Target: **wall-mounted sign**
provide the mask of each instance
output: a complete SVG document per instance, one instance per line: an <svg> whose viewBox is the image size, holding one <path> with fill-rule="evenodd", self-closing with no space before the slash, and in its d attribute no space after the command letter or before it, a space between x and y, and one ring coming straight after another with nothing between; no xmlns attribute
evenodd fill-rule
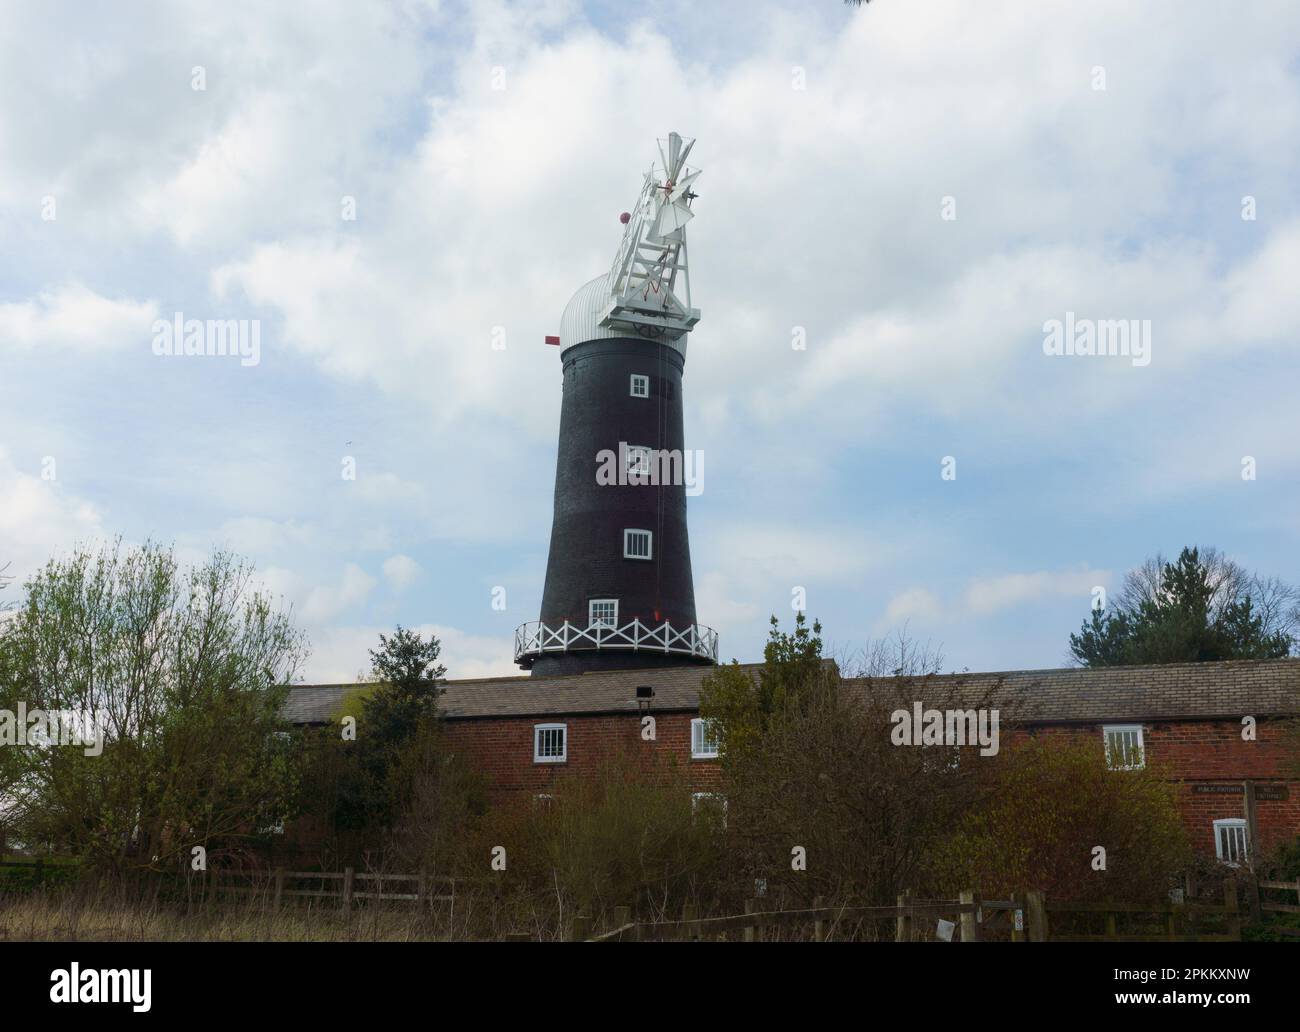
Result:
<svg viewBox="0 0 1300 1032"><path fill-rule="evenodd" d="M1215 795L1219 794L1234 795L1242 795L1244 791L1244 786L1240 784L1196 784L1192 786L1193 793ZM1289 785L1255 785L1255 796L1257 800L1289 800Z"/></svg>

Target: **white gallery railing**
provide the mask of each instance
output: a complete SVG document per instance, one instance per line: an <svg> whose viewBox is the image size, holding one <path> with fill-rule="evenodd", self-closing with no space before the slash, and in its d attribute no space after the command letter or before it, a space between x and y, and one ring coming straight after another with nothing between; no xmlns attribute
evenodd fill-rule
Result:
<svg viewBox="0 0 1300 1032"><path fill-rule="evenodd" d="M598 622L585 627L566 621L562 624L531 622L521 625L515 632L515 661L547 654L583 650L633 650L685 655L717 662L718 634L713 628L692 624L680 629L665 621L658 625L643 624L638 618L624 625L615 626Z"/></svg>

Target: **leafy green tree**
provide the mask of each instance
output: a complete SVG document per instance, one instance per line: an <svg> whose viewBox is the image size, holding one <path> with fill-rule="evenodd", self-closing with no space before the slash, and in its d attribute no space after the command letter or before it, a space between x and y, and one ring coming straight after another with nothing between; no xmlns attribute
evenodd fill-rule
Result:
<svg viewBox="0 0 1300 1032"><path fill-rule="evenodd" d="M437 702L446 668L437 662L442 647L434 635L425 641L419 633L398 626L391 637L381 634L378 648L370 650L372 687L361 695L356 742L330 738L351 759L338 781L333 817L338 828L371 833L389 829L409 801L413 761L406 755L419 747L419 739L434 732L438 715Z"/></svg>
<svg viewBox="0 0 1300 1032"><path fill-rule="evenodd" d="M77 855L98 868L116 872L145 868L174 868L196 846L252 835L286 813L297 769L279 709L305 653L305 642L288 618L251 586L252 568L220 550L198 566L182 569L171 550L152 543L125 548L120 541L94 552L83 549L50 563L26 583L24 600L0 629L0 709L78 714L86 744L31 744L11 750L6 813L15 839Z"/></svg>
<svg viewBox="0 0 1300 1032"><path fill-rule="evenodd" d="M825 687L834 676L822 657L821 624L815 620L810 629L803 612L798 612L793 633L782 632L776 615L771 616L769 637L764 650L764 663L755 679L734 660L706 676L701 683L700 696L701 715L716 722L724 763L729 752L734 754L762 735L775 721L808 701L819 687Z"/></svg>
<svg viewBox="0 0 1300 1032"><path fill-rule="evenodd" d="M413 735L423 723L436 715L441 679L445 677L446 667L437 663L441 646L437 638L431 635L427 642L416 632L402 628L399 624L391 638L380 633L379 648L368 650L372 665L371 679L378 687L364 699L363 710L367 738L391 748L399 746Z"/></svg>
<svg viewBox="0 0 1300 1032"><path fill-rule="evenodd" d="M1071 653L1082 665L1093 666L1279 658L1292 654L1300 615L1300 593L1275 579L1265 580L1247 573L1215 551L1184 548L1175 562L1166 562L1159 557L1130 573L1114 611L1094 610L1079 632L1070 636Z"/></svg>

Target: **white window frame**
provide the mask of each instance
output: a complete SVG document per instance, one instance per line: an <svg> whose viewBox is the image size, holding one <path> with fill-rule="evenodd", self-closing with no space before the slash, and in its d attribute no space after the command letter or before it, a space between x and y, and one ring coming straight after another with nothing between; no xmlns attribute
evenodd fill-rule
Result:
<svg viewBox="0 0 1300 1032"><path fill-rule="evenodd" d="M716 759L719 755L719 747L715 736L711 743L706 736L710 727L714 730L716 736L716 721L704 718L692 718L691 723L691 759Z"/></svg>
<svg viewBox="0 0 1300 1032"><path fill-rule="evenodd" d="M630 396L637 398L648 398L650 393L650 377L646 374L631 374L630 383Z"/></svg>
<svg viewBox="0 0 1300 1032"><path fill-rule="evenodd" d="M1222 862L1233 867L1249 864L1251 847L1248 824L1244 818L1224 818L1213 821L1216 857ZM1234 833L1240 831L1239 835L1231 834L1232 841L1240 843L1241 851L1238 857L1225 856L1224 848L1226 836L1221 833Z"/></svg>
<svg viewBox="0 0 1300 1032"><path fill-rule="evenodd" d="M653 451L649 446L639 445L628 445L626 449L625 472L629 478L635 476L649 478L652 470L653 456Z"/></svg>
<svg viewBox="0 0 1300 1032"><path fill-rule="evenodd" d="M563 763L567 762L567 723L546 723L534 725L534 763L545 764ZM542 755L541 747L543 733L561 731L561 751L559 755Z"/></svg>
<svg viewBox="0 0 1300 1032"><path fill-rule="evenodd" d="M588 627L595 627L598 622L595 612L595 607L599 605L604 606L613 605L613 615L611 620L600 618L600 625L616 629L618 622L619 599L602 598L589 600L589 606Z"/></svg>
<svg viewBox="0 0 1300 1032"><path fill-rule="evenodd" d="M649 530L636 528L625 528L623 532L624 536L623 545L623 558L628 559L635 559L645 561L652 561L654 556L653 532ZM642 534L646 536L646 555L634 554L629 550L629 543L633 534Z"/></svg>
<svg viewBox="0 0 1300 1032"><path fill-rule="evenodd" d="M1143 732L1143 726L1139 724L1116 724L1102 726L1103 744L1106 755L1106 763L1109 770L1136 770L1145 768L1145 748ZM1125 764L1112 757L1110 738L1112 734L1127 734L1134 732L1136 736L1137 762Z"/></svg>

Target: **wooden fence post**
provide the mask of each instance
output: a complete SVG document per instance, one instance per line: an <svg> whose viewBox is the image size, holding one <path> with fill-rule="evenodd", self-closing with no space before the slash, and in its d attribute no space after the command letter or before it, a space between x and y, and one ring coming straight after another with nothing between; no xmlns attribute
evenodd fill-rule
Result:
<svg viewBox="0 0 1300 1032"><path fill-rule="evenodd" d="M281 905L285 873L282 868L276 868L275 872L274 891L274 909L278 911Z"/></svg>
<svg viewBox="0 0 1300 1032"><path fill-rule="evenodd" d="M1224 903L1226 918L1226 931L1232 941L1241 941L1241 925L1238 908L1237 889L1234 877L1229 876L1224 879L1223 887Z"/></svg>
<svg viewBox="0 0 1300 1032"><path fill-rule="evenodd" d="M1248 779L1243 784L1243 815L1247 824L1247 864L1254 870L1254 857L1257 851L1258 835L1257 822L1256 789L1254 781Z"/></svg>
<svg viewBox="0 0 1300 1032"><path fill-rule="evenodd" d="M1251 923L1256 923L1263 920L1259 883L1259 878L1255 872L1251 872L1247 888L1247 900L1248 918Z"/></svg>
<svg viewBox="0 0 1300 1032"><path fill-rule="evenodd" d="M342 906L345 912L350 910L352 902L354 870L350 865L344 869L343 889Z"/></svg>
<svg viewBox="0 0 1300 1032"><path fill-rule="evenodd" d="M815 942L822 942L827 941L827 925L825 921L819 917L814 923L813 936ZM818 910L823 909L825 905L823 896L818 895L813 898L813 909Z"/></svg>
<svg viewBox="0 0 1300 1032"><path fill-rule="evenodd" d="M592 918L584 914L578 914L571 919L569 941L578 942L586 941L590 937L592 928Z"/></svg>
<svg viewBox="0 0 1300 1032"><path fill-rule="evenodd" d="M748 942L760 941L756 933L757 927L757 923L745 926L743 934L743 941ZM759 901L752 898L745 901L745 914L748 915L758 913Z"/></svg>
<svg viewBox="0 0 1300 1032"><path fill-rule="evenodd" d="M958 900L963 904L973 904L977 909L969 913L962 912L960 918L962 942L972 942L979 941L980 935L978 909L980 905L980 899L974 889L961 891Z"/></svg>
<svg viewBox="0 0 1300 1032"><path fill-rule="evenodd" d="M697 921L699 917L699 910L698 905L691 903L686 903L683 907L683 913L682 918L683 922L691 923ZM687 928L684 931L682 938L688 941L698 941L700 937L698 928L692 924L688 924Z"/></svg>
<svg viewBox="0 0 1300 1032"><path fill-rule="evenodd" d="M1025 913L1026 909L1023 893L1013 893L1010 898L1012 909L1009 915L1010 919L1010 942L1025 942ZM1016 919L1019 913L1021 926L1018 930Z"/></svg>
<svg viewBox="0 0 1300 1032"><path fill-rule="evenodd" d="M1049 941L1050 930L1049 928L1044 894L1038 890L1030 890L1025 893L1026 911L1026 925L1027 941L1034 942L1044 942Z"/></svg>
<svg viewBox="0 0 1300 1032"><path fill-rule="evenodd" d="M896 941L901 942L911 941L912 919L910 912L911 890L905 890L897 899L898 914L896 920Z"/></svg>

